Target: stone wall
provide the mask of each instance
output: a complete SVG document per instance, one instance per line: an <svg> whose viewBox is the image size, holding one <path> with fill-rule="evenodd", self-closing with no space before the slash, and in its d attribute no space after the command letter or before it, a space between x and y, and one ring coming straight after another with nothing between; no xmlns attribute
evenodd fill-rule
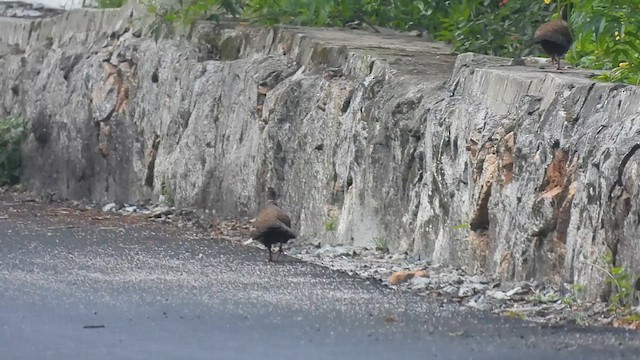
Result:
<svg viewBox="0 0 640 360"><path fill-rule="evenodd" d="M393 251L494 273L506 279L543 279L589 284L591 298L604 292L605 274L597 268L608 248L613 250L616 262L634 272L640 270L639 156L633 156L640 147L640 87L591 82L582 71L556 72L533 67L508 66L509 60L465 53L455 58L446 45L400 34L380 34L336 29L276 28L199 24L191 41L179 36L154 38L147 35L150 23L136 6L116 10L75 10L58 17L33 21L0 19L0 114L23 113L31 131L23 148L25 181L35 192L54 192L63 198L86 198L98 201L155 201L162 192L173 195L177 206L207 208L224 217L253 214L265 200L268 188L274 188L304 241L364 245L385 243Z"/></svg>

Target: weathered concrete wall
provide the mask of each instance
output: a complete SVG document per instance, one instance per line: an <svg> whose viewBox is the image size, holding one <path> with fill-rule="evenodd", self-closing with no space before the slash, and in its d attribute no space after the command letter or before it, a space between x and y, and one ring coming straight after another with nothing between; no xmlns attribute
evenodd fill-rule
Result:
<svg viewBox="0 0 640 360"><path fill-rule="evenodd" d="M578 72L556 73L535 68L505 66L509 60L469 54L453 57L445 45L406 36L379 35L352 31L288 28L217 28L203 25L197 29L194 43L178 38L154 40L141 34L149 22L139 21L140 12L130 7L119 11L76 10L57 18L28 22L0 20L0 38L5 50L0 59L0 114L23 113L32 129L23 149L25 159L24 180L32 189L71 198L89 198L100 202L156 200L164 187L174 194L177 205L214 209L220 217L251 214L264 202L267 187L274 187L305 241L364 244L386 242L392 251L406 251L441 262L483 269L506 278L544 278L592 285L591 296L602 293L605 275L590 264L599 264L607 248L613 249L617 262L634 271L640 270L639 156L634 156L640 145L640 88L591 82Z"/></svg>

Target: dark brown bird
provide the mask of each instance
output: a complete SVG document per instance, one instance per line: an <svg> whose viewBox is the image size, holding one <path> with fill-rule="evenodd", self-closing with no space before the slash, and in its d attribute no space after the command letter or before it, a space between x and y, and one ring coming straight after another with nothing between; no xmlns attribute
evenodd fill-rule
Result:
<svg viewBox="0 0 640 360"><path fill-rule="evenodd" d="M267 248L269 256L268 261L272 263L272 246L277 243L280 243L277 260L281 254L285 254L282 248L283 244L297 237L296 233L291 228L291 222L289 216L279 207L275 201L269 200L269 204L259 212L255 219L254 224L255 230L251 233L251 239L259 241Z"/></svg>
<svg viewBox="0 0 640 360"><path fill-rule="evenodd" d="M560 70L560 58L566 54L570 48L573 42L573 38L571 34L570 28L567 22L568 17L568 13L567 7L563 7L561 14L561 19L554 20L543 24L539 26L534 35L534 43L540 44L542 48L551 58L552 64L556 63L556 70Z"/></svg>

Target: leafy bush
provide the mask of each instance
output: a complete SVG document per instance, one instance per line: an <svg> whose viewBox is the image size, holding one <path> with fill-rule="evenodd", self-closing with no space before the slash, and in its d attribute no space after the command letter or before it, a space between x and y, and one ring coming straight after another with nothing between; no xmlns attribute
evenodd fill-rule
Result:
<svg viewBox="0 0 640 360"><path fill-rule="evenodd" d="M473 52L499 56L511 56L527 54L537 50L535 47L531 46L531 40L535 31L540 24L548 20L555 9L555 5L548 6L542 1L481 1L455 0L450 2L448 17L440 19L442 29L436 33L436 39L452 43L457 52Z"/></svg>
<svg viewBox="0 0 640 360"><path fill-rule="evenodd" d="M568 62L578 67L596 69L613 70L599 79L640 84L640 0L447 0L259 0L186 0L170 10L160 11L152 4L149 9L171 22L178 21L188 25L199 19L214 17L222 11L232 15L243 15L258 23L270 25L281 23L310 26L342 26L355 21L374 26L381 26L404 30L424 30L438 40L451 42L456 52L472 52L503 56L528 55L541 55L541 49L531 43L535 29L542 23L558 16L559 9L569 3L573 5L570 20L575 40L573 48L565 58Z"/></svg>
<svg viewBox="0 0 640 360"><path fill-rule="evenodd" d="M331 232L336 231L337 229L338 224L337 223L337 219L333 218L328 218L324 225L325 226L325 230Z"/></svg>
<svg viewBox="0 0 640 360"><path fill-rule="evenodd" d="M99 8L117 8L123 6L126 2L128 0L97 0L97 4Z"/></svg>
<svg viewBox="0 0 640 360"><path fill-rule="evenodd" d="M438 18L445 15L447 7L445 2L436 0L354 0L350 1L340 0L248 0L246 6L247 13L258 22L267 24L284 23L311 26L343 26L350 22L359 21L372 25L382 26L405 30L420 30L434 33L440 29Z"/></svg>
<svg viewBox="0 0 640 360"><path fill-rule="evenodd" d="M146 2L148 11L163 20L169 23L179 23L183 25L190 25L198 20L219 20L219 15L225 13L234 16L238 16L242 10L244 5L245 0L179 0L170 5L167 1L163 1L159 4L156 0L142 0Z"/></svg>
<svg viewBox="0 0 640 360"><path fill-rule="evenodd" d="M573 50L567 57L568 61L581 67L610 70L614 69L611 73L599 78L607 81L624 82L639 85L640 79L640 0L584 0L575 2L575 10L571 20L572 29L574 33L575 43Z"/></svg>
<svg viewBox="0 0 640 360"><path fill-rule="evenodd" d="M609 252L605 254L603 259L608 269L603 269L608 276L609 277L607 281L613 287L613 291L610 300L610 310L614 312L621 309L627 309L631 307L633 302L633 295L635 290L633 286L631 275L623 266L616 266L613 255L610 250Z"/></svg>
<svg viewBox="0 0 640 360"><path fill-rule="evenodd" d="M21 164L20 147L25 135L24 123L21 117L12 117L10 118L0 119L0 185L10 185L15 184L19 181L20 168Z"/></svg>

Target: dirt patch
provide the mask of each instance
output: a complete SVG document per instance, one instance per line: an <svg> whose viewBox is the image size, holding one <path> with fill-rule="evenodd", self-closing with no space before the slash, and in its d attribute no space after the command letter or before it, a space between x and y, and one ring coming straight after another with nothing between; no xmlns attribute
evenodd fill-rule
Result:
<svg viewBox="0 0 640 360"><path fill-rule="evenodd" d="M126 227L149 227L153 225L146 214L134 214L126 215L105 212L93 205L86 203L63 201L49 201L38 198L27 193L6 193L0 194L0 221L23 222L29 220L31 224L36 217L41 228L50 229L58 229L90 226L107 229L116 229ZM180 231L169 226L165 226L166 231Z"/></svg>

